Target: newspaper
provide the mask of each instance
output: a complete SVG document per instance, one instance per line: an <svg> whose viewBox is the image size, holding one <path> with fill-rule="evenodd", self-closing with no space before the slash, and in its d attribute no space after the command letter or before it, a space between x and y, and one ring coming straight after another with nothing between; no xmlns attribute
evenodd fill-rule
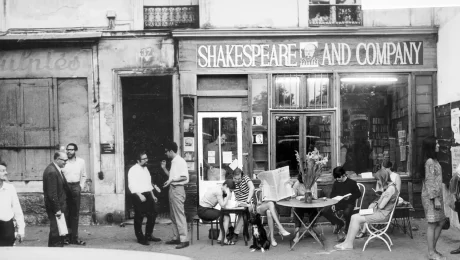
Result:
<svg viewBox="0 0 460 260"><path fill-rule="evenodd" d="M56 216L57 226L58 226L59 234L60 236L64 236L68 234L68 231L66 223L64 214L60 214L62 215L59 217Z"/></svg>
<svg viewBox="0 0 460 260"><path fill-rule="evenodd" d="M262 201L278 201L290 197L294 194L290 181L289 166L269 171L260 172L257 177L261 180L262 192Z"/></svg>

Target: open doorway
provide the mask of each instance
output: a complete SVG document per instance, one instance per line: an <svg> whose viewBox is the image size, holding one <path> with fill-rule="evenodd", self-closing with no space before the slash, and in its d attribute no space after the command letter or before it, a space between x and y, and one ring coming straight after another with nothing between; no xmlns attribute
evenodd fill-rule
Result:
<svg viewBox="0 0 460 260"><path fill-rule="evenodd" d="M166 159L164 152L163 144L174 139L173 138L172 76L137 76L135 77L121 77L122 88L124 148L125 182L125 201L127 218L133 218L133 213L131 198L127 183L127 175L129 170L136 162L136 154L141 151L146 151L149 159L147 166L151 174L153 183L162 188L162 184L167 180L167 176L163 172L160 166L161 160ZM162 191L158 198L157 210L160 215L169 213L169 209L168 194L167 190Z"/></svg>

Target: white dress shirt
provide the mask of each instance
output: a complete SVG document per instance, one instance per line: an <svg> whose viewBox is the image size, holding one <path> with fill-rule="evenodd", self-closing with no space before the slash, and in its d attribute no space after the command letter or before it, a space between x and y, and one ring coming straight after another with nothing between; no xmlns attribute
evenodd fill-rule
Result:
<svg viewBox="0 0 460 260"><path fill-rule="evenodd" d="M147 167L143 167L138 164L135 164L135 165L131 167L128 173L128 187L132 194L137 193L149 192L153 190L153 187L151 181L151 176Z"/></svg>
<svg viewBox="0 0 460 260"><path fill-rule="evenodd" d="M67 182L73 183L78 182L80 183L81 189L83 189L87 178L85 162L82 158L77 157L76 156L74 160L69 159L66 164L64 168L62 170L66 178Z"/></svg>
<svg viewBox="0 0 460 260"><path fill-rule="evenodd" d="M189 176L187 164L185 160L181 157L178 155L176 155L171 162L170 177L172 179L177 179L180 177L186 177L186 180L179 182L174 182L171 184L175 186L187 184L189 181Z"/></svg>
<svg viewBox="0 0 460 260"><path fill-rule="evenodd" d="M16 221L18 228L18 233L24 236L25 230L25 226L24 217L20 203L18 198L17 193L13 185L9 183L3 182L3 186L0 189L0 221L10 221L13 217Z"/></svg>

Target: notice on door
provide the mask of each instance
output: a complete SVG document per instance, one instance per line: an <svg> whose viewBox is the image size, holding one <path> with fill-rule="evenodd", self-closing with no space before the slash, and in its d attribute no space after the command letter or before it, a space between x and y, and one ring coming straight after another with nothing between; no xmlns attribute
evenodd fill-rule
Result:
<svg viewBox="0 0 460 260"><path fill-rule="evenodd" d="M230 151L226 151L222 152L222 158L223 156L222 160L224 164L231 163L232 161L232 152Z"/></svg>

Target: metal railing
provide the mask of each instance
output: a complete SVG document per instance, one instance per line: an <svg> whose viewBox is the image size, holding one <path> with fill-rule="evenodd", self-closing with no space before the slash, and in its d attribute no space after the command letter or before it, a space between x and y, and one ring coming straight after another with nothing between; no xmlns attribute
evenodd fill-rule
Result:
<svg viewBox="0 0 460 260"><path fill-rule="evenodd" d="M177 28L199 28L199 5L190 5L188 6L144 6L144 29L154 29Z"/></svg>

